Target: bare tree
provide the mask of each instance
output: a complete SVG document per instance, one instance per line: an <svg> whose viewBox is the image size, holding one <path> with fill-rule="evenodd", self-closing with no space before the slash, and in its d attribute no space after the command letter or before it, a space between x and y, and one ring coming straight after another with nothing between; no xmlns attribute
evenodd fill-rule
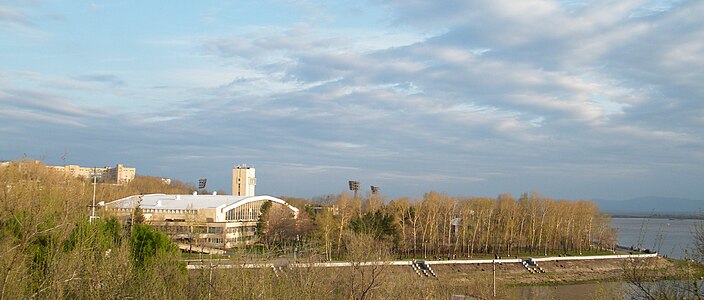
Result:
<svg viewBox="0 0 704 300"><path fill-rule="evenodd" d="M345 247L347 254L347 260L353 263L345 279L348 287L347 291L350 298L362 300L368 298L374 298L374 292L382 285L385 274L389 266L387 262L390 257L390 245L386 242L375 239L372 235L361 233L350 233L345 235Z"/></svg>

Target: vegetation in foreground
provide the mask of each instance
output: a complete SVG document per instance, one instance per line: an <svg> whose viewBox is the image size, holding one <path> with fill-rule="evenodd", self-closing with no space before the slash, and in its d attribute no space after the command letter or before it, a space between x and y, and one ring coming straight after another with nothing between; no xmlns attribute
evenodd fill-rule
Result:
<svg viewBox="0 0 704 300"><path fill-rule="evenodd" d="M84 179L67 177L36 163L20 161L0 168L0 299L21 298L158 298L190 299L218 297L237 298L283 298L300 299L323 298L447 298L451 292L488 298L491 287L487 277L472 278L450 288L447 283L398 274L385 265L343 267L332 274L324 269L298 268L279 274L267 269L186 270L180 253L167 236L136 220L127 226L108 216L88 222L88 205L92 196L92 185ZM315 262L339 259L355 262L417 257L438 258L455 258L493 255L510 256L526 253L540 255L579 253L613 248L615 237L607 216L599 213L597 207L589 201L558 201L535 194L524 194L517 200L505 193L497 198L459 198L431 192L418 199L396 199L385 205L385 199L372 194L364 199L351 197L345 193L316 201L290 198L286 200L309 212L299 221L283 220L274 213L264 213L257 231L263 256L296 252L299 260ZM142 193L189 193L194 187L175 181L166 185L160 178L139 177L127 185L98 184L98 199L111 200ZM242 252L233 253L230 259L236 262L250 262L252 255ZM316 213L312 208L317 206L326 208Z"/></svg>

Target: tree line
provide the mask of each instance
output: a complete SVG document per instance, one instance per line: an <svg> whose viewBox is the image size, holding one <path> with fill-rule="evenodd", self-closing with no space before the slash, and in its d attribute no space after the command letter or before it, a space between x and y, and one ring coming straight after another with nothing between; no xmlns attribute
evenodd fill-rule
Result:
<svg viewBox="0 0 704 300"><path fill-rule="evenodd" d="M415 282L421 279L389 274L387 266L364 267L360 264L345 270L298 269L283 275L275 275L271 270L227 271L208 270L186 271L182 261L184 257L164 234L136 221L128 226L107 215L89 224L88 217L93 188L89 180L65 176L36 163L19 161L0 167L0 299L15 298L205 298L209 296L244 298L343 298L356 299L399 296L450 297L444 282ZM261 245L266 251L277 249L297 250L297 259L313 262L341 259L357 262L405 257L475 257L485 255L506 255L572 253L612 247L614 240L613 230L608 226L608 217L600 213L592 202L555 200L534 193L522 195L518 200L507 194L495 198L463 198L432 192L418 199L401 198L388 201L377 195L356 198L346 193L318 199L282 198L302 210L299 220L289 220L284 211L267 206L257 230ZM97 199L113 200L137 194L156 193L187 194L194 190L194 186L173 180L168 185L159 178L139 176L127 185L97 184ZM238 249L230 253L233 262L252 262L251 249ZM462 287L467 293L482 294L472 290L479 285L468 284ZM484 279L472 279L484 287Z"/></svg>
<svg viewBox="0 0 704 300"><path fill-rule="evenodd" d="M315 225L310 237L312 241L328 259L344 256L343 236L348 232L362 232L371 234L381 241L390 243L395 254L400 257L465 258L490 255L504 256L525 255L579 254L587 252L591 253L613 249L616 242L616 231L610 227L610 217L600 212L593 202L585 200L577 201L557 200L534 193L526 193L515 199L511 194L501 194L497 198L455 197L431 191L419 199L399 198L385 204L371 196L365 199L355 198L345 193L326 198L325 208L311 214Z"/></svg>
<svg viewBox="0 0 704 300"><path fill-rule="evenodd" d="M132 223L128 228L116 218L107 216L89 222L88 215L93 193L92 184L87 179L68 176L34 161L18 161L0 167L0 299L30 298L51 299L67 298L74 299L90 299L134 297L140 295L145 298L166 298L171 285L170 278L188 276L184 265L180 260L179 251L166 235L145 224ZM184 184L172 181L171 185L165 184L158 178L138 177L128 185L96 185L98 195L119 198L133 193L173 191L179 193L187 192Z"/></svg>

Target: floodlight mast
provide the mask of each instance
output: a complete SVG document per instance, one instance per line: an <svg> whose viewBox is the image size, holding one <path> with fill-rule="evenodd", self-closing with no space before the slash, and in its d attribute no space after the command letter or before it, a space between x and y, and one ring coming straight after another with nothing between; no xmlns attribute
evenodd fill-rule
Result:
<svg viewBox="0 0 704 300"><path fill-rule="evenodd" d="M349 186L349 189L353 191L354 191L354 197L357 198L357 194L360 186L360 183L357 181L350 181L348 182Z"/></svg>
<svg viewBox="0 0 704 300"><path fill-rule="evenodd" d="M377 186L370 186L371 188L371 193L369 196L368 202L370 210L373 211L377 209L377 201L379 201L378 197L379 193L379 187Z"/></svg>
<svg viewBox="0 0 704 300"><path fill-rule="evenodd" d="M371 191L373 195L378 195L379 193L379 187L375 186L371 186Z"/></svg>
<svg viewBox="0 0 704 300"><path fill-rule="evenodd" d="M360 185L361 184L357 181L348 181L349 187L349 189L354 191L354 199L355 205L357 204L358 196L358 192ZM362 207L361 209L361 201L358 206L359 206L359 211L358 213L361 218Z"/></svg>
<svg viewBox="0 0 704 300"><path fill-rule="evenodd" d="M200 192L202 195L207 183L207 178L203 178L198 180L198 190L195 192Z"/></svg>

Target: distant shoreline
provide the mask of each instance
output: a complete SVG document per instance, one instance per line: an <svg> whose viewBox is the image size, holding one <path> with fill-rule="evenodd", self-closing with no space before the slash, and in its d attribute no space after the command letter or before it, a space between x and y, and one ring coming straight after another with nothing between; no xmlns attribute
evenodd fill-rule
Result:
<svg viewBox="0 0 704 300"><path fill-rule="evenodd" d="M704 216L700 214L649 214L627 213L619 213L617 214L610 214L612 218L620 218L624 219L631 218L639 218L658 219L662 219L685 220L704 220Z"/></svg>

